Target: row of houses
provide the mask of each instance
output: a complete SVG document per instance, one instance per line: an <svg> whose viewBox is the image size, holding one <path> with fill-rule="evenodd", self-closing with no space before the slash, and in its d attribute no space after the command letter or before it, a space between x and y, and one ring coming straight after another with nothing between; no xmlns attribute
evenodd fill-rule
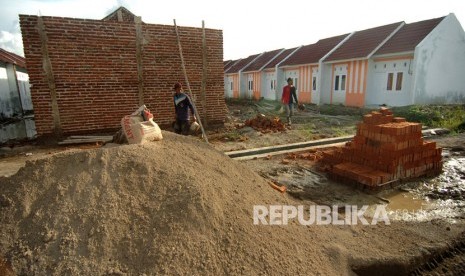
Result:
<svg viewBox="0 0 465 276"><path fill-rule="evenodd" d="M287 78L292 78L297 89L299 101L303 103L326 104L342 104L348 106L367 106L380 105L399 106L415 104L454 103L465 103L465 33L455 15L451 13L446 16L408 24L400 22L319 40L315 43L290 49L280 49L253 55L243 59L224 61L225 98L246 98L279 100Z"/></svg>

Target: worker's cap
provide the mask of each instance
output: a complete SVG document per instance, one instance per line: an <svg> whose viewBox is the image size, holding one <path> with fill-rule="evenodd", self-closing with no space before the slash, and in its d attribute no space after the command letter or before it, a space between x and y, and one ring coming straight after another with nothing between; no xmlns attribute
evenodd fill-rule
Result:
<svg viewBox="0 0 465 276"><path fill-rule="evenodd" d="M174 90L181 88L182 88L182 84L180 82L176 82L174 85L173 89L176 89Z"/></svg>

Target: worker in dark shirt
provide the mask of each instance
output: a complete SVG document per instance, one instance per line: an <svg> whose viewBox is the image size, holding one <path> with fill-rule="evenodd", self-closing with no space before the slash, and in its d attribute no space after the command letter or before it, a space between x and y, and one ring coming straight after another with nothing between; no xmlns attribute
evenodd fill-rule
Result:
<svg viewBox="0 0 465 276"><path fill-rule="evenodd" d="M182 83L176 82L173 88L175 92L174 96L175 118L174 129L176 133L184 135L189 135L190 124L189 109L190 109L192 116L193 120L191 121L196 122L194 108L188 95L184 94L182 91Z"/></svg>
<svg viewBox="0 0 465 276"><path fill-rule="evenodd" d="M292 78L288 78L287 80L288 84L284 88L283 86L282 100L281 98L282 104L283 104L286 111L288 125L291 125L291 118L293 114L293 109L294 99L297 106L298 104L295 85L294 87Z"/></svg>

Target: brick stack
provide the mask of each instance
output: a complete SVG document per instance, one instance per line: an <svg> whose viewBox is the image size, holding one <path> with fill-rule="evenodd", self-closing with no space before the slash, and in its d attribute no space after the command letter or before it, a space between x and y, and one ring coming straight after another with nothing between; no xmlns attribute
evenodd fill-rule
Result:
<svg viewBox="0 0 465 276"><path fill-rule="evenodd" d="M437 147L435 142L423 141L420 123L407 122L404 118L393 117L391 110L382 107L379 111L374 111L364 116L363 121L357 125L357 133L353 140L347 143L345 147L328 152L324 152L323 163L328 164L330 177L340 180L359 183L374 188L399 180L441 173L442 167L441 155L442 149Z"/></svg>

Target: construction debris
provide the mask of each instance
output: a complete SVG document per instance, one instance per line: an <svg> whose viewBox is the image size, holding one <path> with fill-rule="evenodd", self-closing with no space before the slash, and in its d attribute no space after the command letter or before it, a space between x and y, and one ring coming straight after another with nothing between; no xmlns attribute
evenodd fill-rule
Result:
<svg viewBox="0 0 465 276"><path fill-rule="evenodd" d="M277 132L281 132L286 131L286 128L284 124L280 119L279 117L270 118L265 116L264 114L258 114L255 118L249 119L245 121L245 126L248 126L253 128L263 133Z"/></svg>
<svg viewBox="0 0 465 276"><path fill-rule="evenodd" d="M371 189L375 189L401 180L428 175L438 174L442 171L441 148L436 148L436 143L422 140L422 125L418 123L407 122L404 118L394 117L389 109L381 108L379 112L374 111L364 116L363 121L357 125L357 133L353 140L346 143L345 147L323 153L322 163L330 166L326 168L331 178L345 182L353 182L361 184Z"/></svg>

